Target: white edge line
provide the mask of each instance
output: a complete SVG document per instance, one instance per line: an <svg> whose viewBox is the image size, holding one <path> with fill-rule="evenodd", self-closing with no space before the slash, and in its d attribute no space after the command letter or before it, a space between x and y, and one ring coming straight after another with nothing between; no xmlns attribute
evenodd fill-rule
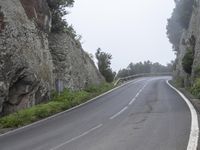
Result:
<svg viewBox="0 0 200 150"><path fill-rule="evenodd" d="M106 95L124 86L125 86L130 83L133 82L133 84L146 80L147 79L141 79L139 80L135 79L133 80L132 80L126 83L114 88L115 89L112 89L96 97L91 99L92 100L89 100L86 102L76 106L64 111L48 117L35 122L28 125L22 126L24 127L17 128L2 134L0 134L0 137L10 134L12 134L13 133L21 130L35 125L48 120L54 118L63 114L71 111L87 104L91 102L96 100L97 99Z"/></svg>
<svg viewBox="0 0 200 150"><path fill-rule="evenodd" d="M169 81L166 81L166 83L180 95L184 100L187 104L190 110L191 116L191 127L189 139L188 143L187 150L197 150L198 144L199 133L198 118L197 113L194 107L190 101L178 90L170 84L169 85Z"/></svg>
<svg viewBox="0 0 200 150"><path fill-rule="evenodd" d="M117 113L115 114L111 117L110 118L111 120L115 118L121 114L127 109L128 109L128 106L125 107Z"/></svg>
<svg viewBox="0 0 200 150"><path fill-rule="evenodd" d="M76 140L80 139L82 137L87 135L97 129L103 126L103 124L100 124L95 127L85 132L80 135L70 139L70 140L67 141L51 149L51 150L55 150L62 147L63 146Z"/></svg>

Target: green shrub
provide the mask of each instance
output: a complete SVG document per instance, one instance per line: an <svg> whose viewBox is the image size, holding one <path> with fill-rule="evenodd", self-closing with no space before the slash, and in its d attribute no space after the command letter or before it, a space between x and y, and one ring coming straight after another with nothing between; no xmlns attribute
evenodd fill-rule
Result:
<svg viewBox="0 0 200 150"><path fill-rule="evenodd" d="M175 80L175 84L179 87L184 87L184 78L182 77L177 77Z"/></svg>
<svg viewBox="0 0 200 150"><path fill-rule="evenodd" d="M200 66L196 66L198 67L195 67L194 72L195 77L200 77Z"/></svg>
<svg viewBox="0 0 200 150"><path fill-rule="evenodd" d="M192 49L187 49L186 53L182 60L182 64L183 68L186 73L191 74L192 70L193 61L194 59L194 55Z"/></svg>
<svg viewBox="0 0 200 150"><path fill-rule="evenodd" d="M191 88L191 93L198 98L200 98L200 78L196 79L196 80Z"/></svg>

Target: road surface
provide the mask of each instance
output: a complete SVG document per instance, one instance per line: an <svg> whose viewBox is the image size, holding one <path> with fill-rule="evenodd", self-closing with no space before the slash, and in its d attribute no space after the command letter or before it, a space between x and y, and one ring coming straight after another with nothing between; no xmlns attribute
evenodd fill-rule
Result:
<svg viewBox="0 0 200 150"><path fill-rule="evenodd" d="M171 77L149 77L147 78L140 78L116 90L89 103L71 111L50 119L38 123L15 132L10 133L0 137L0 150L186 150L190 136L191 120L190 109L181 96L174 91L166 82Z"/></svg>

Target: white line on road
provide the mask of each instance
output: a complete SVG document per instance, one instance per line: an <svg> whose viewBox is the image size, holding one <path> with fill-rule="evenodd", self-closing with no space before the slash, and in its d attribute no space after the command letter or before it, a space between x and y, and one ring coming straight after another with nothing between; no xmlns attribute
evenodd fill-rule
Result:
<svg viewBox="0 0 200 150"><path fill-rule="evenodd" d="M110 118L111 120L115 118L125 111L127 108L128 110L128 106L125 107L117 113L111 117Z"/></svg>
<svg viewBox="0 0 200 150"><path fill-rule="evenodd" d="M71 111L76 109L89 103L98 99L99 98L100 98L116 90L121 88L122 87L126 86L126 85L130 84L132 85L142 81L144 81L148 79L143 79L137 80L139 79L135 79L133 80L132 80L123 84L112 89L96 97L89 100L84 103L82 103L79 105L73 107L69 109L64 111L51 116L35 122L31 124L15 129L2 134L0 134L0 137L14 133L17 133L15 132L20 131L29 127L33 127L33 126L46 121L59 116L63 114Z"/></svg>
<svg viewBox="0 0 200 150"><path fill-rule="evenodd" d="M134 98L130 101L128 105L132 105L132 104L140 94L144 89L147 85L149 83L147 82L137 93ZM121 114L127 109L128 109L128 106L125 107L117 113L110 117L111 120L115 118Z"/></svg>
<svg viewBox="0 0 200 150"><path fill-rule="evenodd" d="M135 96L129 103L129 105L133 105L131 104L136 100Z"/></svg>
<svg viewBox="0 0 200 150"><path fill-rule="evenodd" d="M188 106L190 110L191 114L191 126L190 135L188 143L187 150L197 150L198 143L199 133L198 120L197 113L194 107L190 101L178 90L175 88L170 84L169 85L169 81L166 81L169 86L173 89L184 99Z"/></svg>
<svg viewBox="0 0 200 150"><path fill-rule="evenodd" d="M80 135L69 140L51 149L51 150L55 150L62 147L67 144L72 142L88 134L99 128L103 126L103 124L100 124L95 127L85 132Z"/></svg>
<svg viewBox="0 0 200 150"><path fill-rule="evenodd" d="M144 89L147 85L149 83L147 82L139 91L135 96L129 103L129 105L133 105L132 104L140 94Z"/></svg>

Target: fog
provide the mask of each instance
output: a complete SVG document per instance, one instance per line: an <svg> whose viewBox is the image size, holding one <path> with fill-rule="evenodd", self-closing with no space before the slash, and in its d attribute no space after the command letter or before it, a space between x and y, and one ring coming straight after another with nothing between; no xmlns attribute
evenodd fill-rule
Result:
<svg viewBox="0 0 200 150"><path fill-rule="evenodd" d="M172 47L167 38L166 31L167 18L171 16L172 11L175 6L173 0L122 0L124 1L116 0L75 0L74 8L67 9L71 12L65 17L68 23L73 25L78 34L82 35L82 41L84 50L94 55L99 46L102 50L112 54L113 58L111 67L116 71L127 66L131 62L135 63L141 61L149 60L153 62L158 62L164 65L166 64L175 58L174 52L172 51Z"/></svg>

